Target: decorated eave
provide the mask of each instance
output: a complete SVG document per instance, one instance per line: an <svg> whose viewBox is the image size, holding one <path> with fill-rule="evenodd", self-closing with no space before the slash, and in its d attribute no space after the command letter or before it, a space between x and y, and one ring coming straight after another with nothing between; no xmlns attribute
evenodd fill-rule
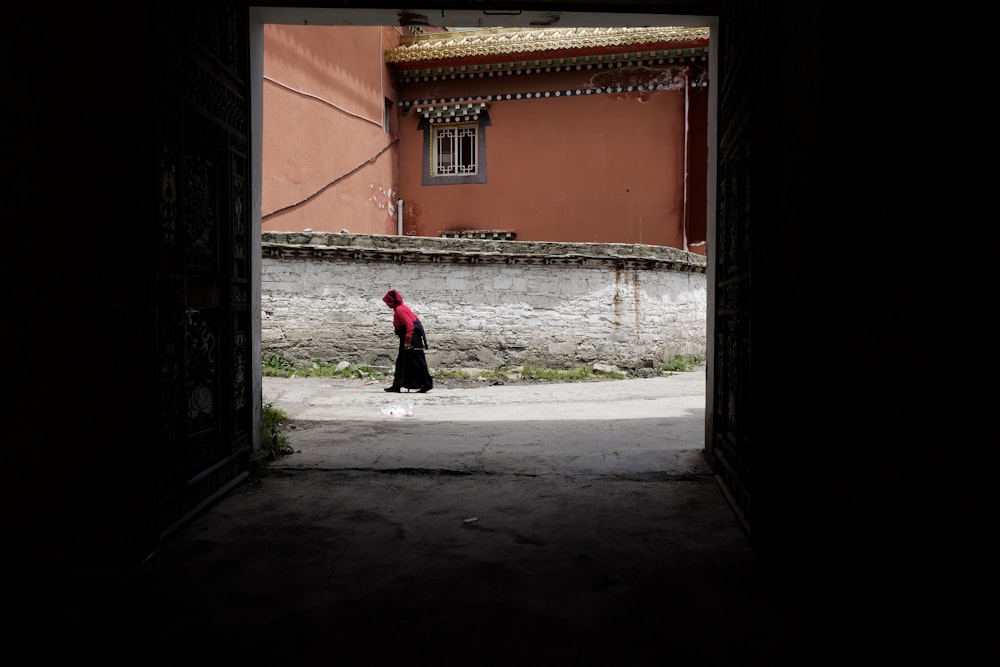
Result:
<svg viewBox="0 0 1000 667"><path fill-rule="evenodd" d="M624 65L704 61L708 58L709 28L654 27L650 28L498 28L402 36L399 47L385 51L385 62L395 67L400 82L446 78L469 78L590 68L619 67Z"/></svg>
<svg viewBox="0 0 1000 667"><path fill-rule="evenodd" d="M424 119L431 123L460 122L467 122L478 121L481 115L487 111L488 101L480 98L457 101L440 102L430 101L419 103L409 103L404 107L408 110L412 109Z"/></svg>

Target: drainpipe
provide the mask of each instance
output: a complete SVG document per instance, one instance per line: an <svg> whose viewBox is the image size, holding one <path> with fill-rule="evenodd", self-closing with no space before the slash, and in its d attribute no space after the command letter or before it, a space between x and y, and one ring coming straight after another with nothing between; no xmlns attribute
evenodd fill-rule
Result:
<svg viewBox="0 0 1000 667"><path fill-rule="evenodd" d="M397 198L397 235L403 235L403 214L404 200L401 198Z"/></svg>
<svg viewBox="0 0 1000 667"><path fill-rule="evenodd" d="M683 250L689 251L687 230L688 224L688 186L689 142L689 89L690 85L689 78L690 69L684 68L684 84L685 88L684 99L684 164L682 206L682 220Z"/></svg>

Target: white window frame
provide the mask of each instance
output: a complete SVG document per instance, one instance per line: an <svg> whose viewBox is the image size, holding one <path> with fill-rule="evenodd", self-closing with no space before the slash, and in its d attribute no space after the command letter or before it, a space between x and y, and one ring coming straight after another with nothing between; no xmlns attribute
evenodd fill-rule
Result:
<svg viewBox="0 0 1000 667"><path fill-rule="evenodd" d="M432 176L436 178L443 177L465 177L478 175L479 154L478 123L452 123L444 125L432 126L431 131L432 152L431 163Z"/></svg>

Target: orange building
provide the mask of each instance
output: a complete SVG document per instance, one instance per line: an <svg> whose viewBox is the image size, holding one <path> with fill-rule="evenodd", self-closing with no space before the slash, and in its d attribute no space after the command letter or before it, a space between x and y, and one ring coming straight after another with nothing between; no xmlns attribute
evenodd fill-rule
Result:
<svg viewBox="0 0 1000 667"><path fill-rule="evenodd" d="M499 28L403 34L403 28L267 26L265 38L264 136L262 210L264 231L317 231L420 236L468 236L546 242L629 243L670 246L705 255L707 208L708 127L708 28ZM369 59L376 42L381 50L378 62Z"/></svg>
<svg viewBox="0 0 1000 667"><path fill-rule="evenodd" d="M398 73L400 102L400 196L403 201L403 234L423 236L454 235L494 236L525 241L644 244L670 246L705 253L708 83L707 76L708 30L699 28L637 28L519 29L505 28L455 31L402 37L400 45L385 55Z"/></svg>

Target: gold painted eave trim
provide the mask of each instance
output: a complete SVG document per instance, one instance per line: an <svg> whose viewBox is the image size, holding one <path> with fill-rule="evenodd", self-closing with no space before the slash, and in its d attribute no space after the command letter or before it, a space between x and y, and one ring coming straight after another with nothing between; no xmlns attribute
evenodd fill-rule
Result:
<svg viewBox="0 0 1000 667"><path fill-rule="evenodd" d="M618 28L551 28L537 29L515 28L498 28L418 35L402 36L399 47L385 51L385 63L404 63L484 56L496 56L562 50L610 48L662 43L695 44L706 42L711 34L709 28L667 27L650 27Z"/></svg>

